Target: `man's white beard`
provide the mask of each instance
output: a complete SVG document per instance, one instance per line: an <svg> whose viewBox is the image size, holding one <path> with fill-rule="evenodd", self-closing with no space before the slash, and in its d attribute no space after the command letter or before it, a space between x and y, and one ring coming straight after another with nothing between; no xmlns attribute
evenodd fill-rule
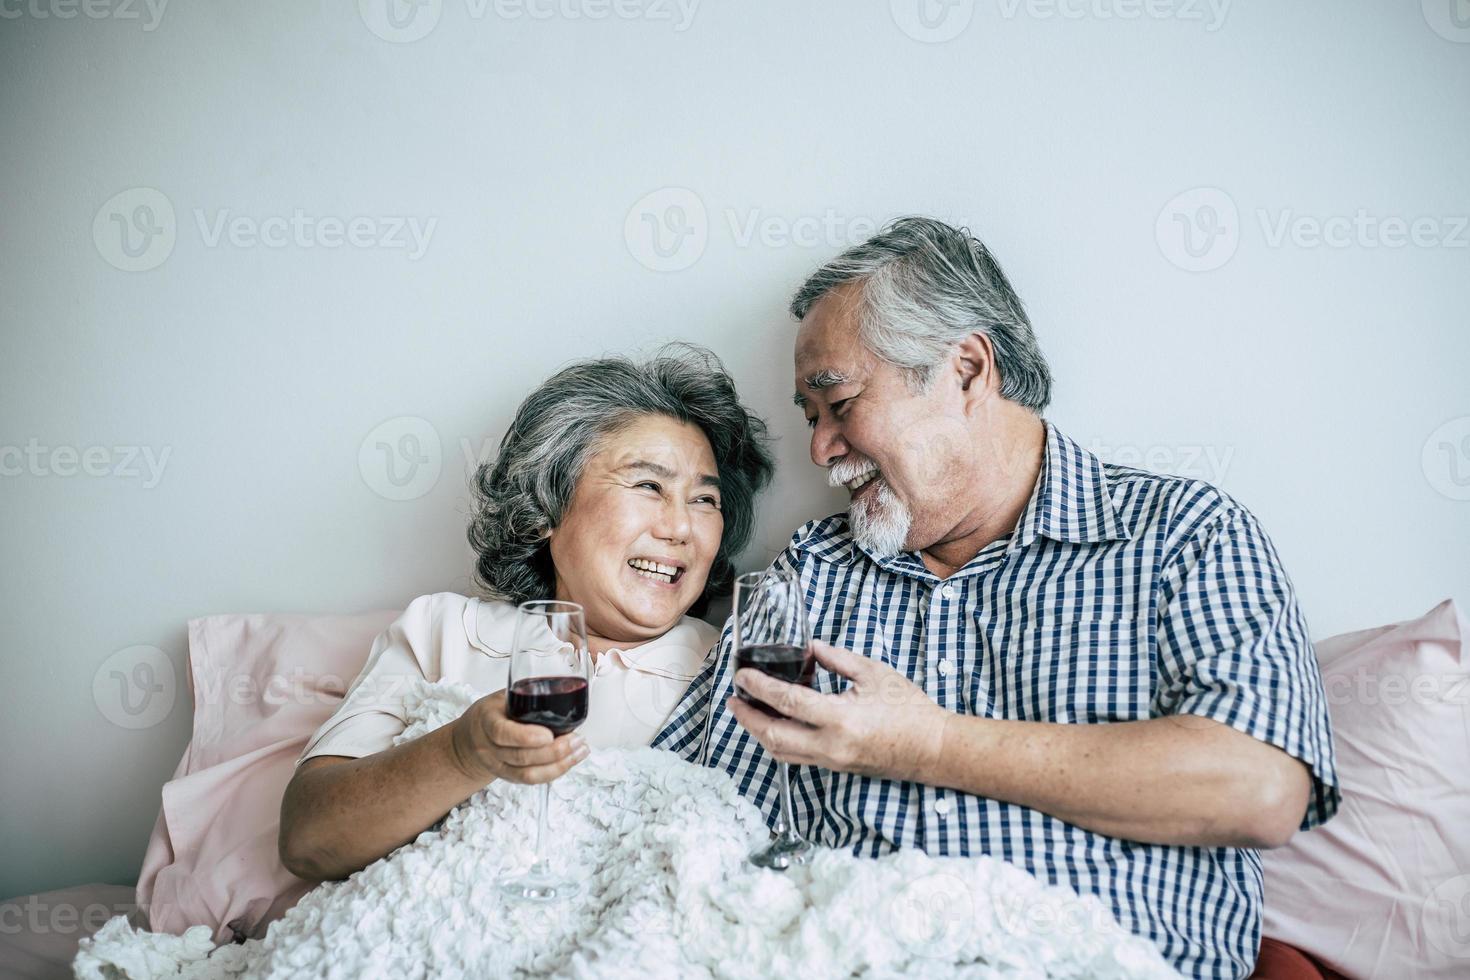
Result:
<svg viewBox="0 0 1470 980"><path fill-rule="evenodd" d="M881 476L874 480L870 500L852 501L849 510L850 525L855 539L862 547L878 558L895 555L902 551L912 524L912 515L900 499L896 497Z"/></svg>
<svg viewBox="0 0 1470 980"><path fill-rule="evenodd" d="M879 474L873 481L864 501L849 501L849 522L854 538L859 545L876 557L892 556L902 551L913 521L912 514ZM879 468L872 459L852 451L829 468L828 478L831 486L838 487Z"/></svg>

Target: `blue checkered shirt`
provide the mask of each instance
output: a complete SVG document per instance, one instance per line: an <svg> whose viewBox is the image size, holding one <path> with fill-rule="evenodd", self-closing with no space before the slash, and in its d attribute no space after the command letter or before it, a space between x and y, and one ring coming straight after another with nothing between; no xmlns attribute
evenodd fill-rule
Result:
<svg viewBox="0 0 1470 980"><path fill-rule="evenodd" d="M1044 467L1014 532L990 544L948 579L939 580L913 552L875 559L854 541L843 513L800 528L771 567L796 570L802 580L816 638L885 661L954 713L1024 721L1091 724L1186 714L1211 718L1280 748L1309 766L1314 782L1301 829L1313 828L1333 815L1340 801L1324 692L1304 618L1273 546L1254 517L1230 497L1205 483L1103 463L1047 423ZM794 813L799 830L822 845L873 857L907 846L938 855L991 855L1015 863L1042 879L1100 897L1124 927L1157 943L1166 958L1186 976L1248 977L1258 952L1263 876L1257 851L1239 848L1148 844L1100 835L1028 807L953 790L805 767L792 767ZM774 762L723 706L733 687L729 623L715 655L652 743L731 774L745 795L774 821L777 796ZM847 681L819 668L817 689L839 694Z"/></svg>

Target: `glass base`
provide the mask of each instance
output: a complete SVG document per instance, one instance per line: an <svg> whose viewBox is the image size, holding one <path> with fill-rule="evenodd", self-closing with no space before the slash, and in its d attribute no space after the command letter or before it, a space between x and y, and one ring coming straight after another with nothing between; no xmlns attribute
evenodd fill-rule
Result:
<svg viewBox="0 0 1470 980"><path fill-rule="evenodd" d="M805 864L810 860L815 850L815 845L793 833L788 832L777 836L765 847L749 855L749 861L759 867L774 870L783 871L793 866Z"/></svg>
<svg viewBox="0 0 1470 980"><path fill-rule="evenodd" d="M548 903L562 900L578 894L581 890L579 883L529 871L500 880L498 888L503 895L512 900L541 903Z"/></svg>

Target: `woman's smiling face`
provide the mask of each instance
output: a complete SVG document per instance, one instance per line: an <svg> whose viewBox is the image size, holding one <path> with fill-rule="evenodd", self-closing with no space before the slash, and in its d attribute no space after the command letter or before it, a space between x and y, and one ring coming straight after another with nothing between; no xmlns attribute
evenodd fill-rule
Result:
<svg viewBox="0 0 1470 980"><path fill-rule="evenodd" d="M556 576L556 598L583 604L589 632L620 645L645 642L670 630L702 594L723 533L718 474L709 441L698 427L660 415L648 415L603 438L585 467L559 526L551 532L549 546Z"/></svg>

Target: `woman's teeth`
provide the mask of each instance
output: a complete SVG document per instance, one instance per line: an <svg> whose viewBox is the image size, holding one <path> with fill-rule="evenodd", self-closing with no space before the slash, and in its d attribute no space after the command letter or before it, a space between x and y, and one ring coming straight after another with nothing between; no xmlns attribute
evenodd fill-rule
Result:
<svg viewBox="0 0 1470 980"><path fill-rule="evenodd" d="M672 583L678 576L679 571L676 567L662 564L642 559L633 559L628 561L628 565L641 575L652 580L664 583Z"/></svg>
<svg viewBox="0 0 1470 980"><path fill-rule="evenodd" d="M875 469L846 482L845 486L852 492L856 492L879 475L879 470Z"/></svg>

